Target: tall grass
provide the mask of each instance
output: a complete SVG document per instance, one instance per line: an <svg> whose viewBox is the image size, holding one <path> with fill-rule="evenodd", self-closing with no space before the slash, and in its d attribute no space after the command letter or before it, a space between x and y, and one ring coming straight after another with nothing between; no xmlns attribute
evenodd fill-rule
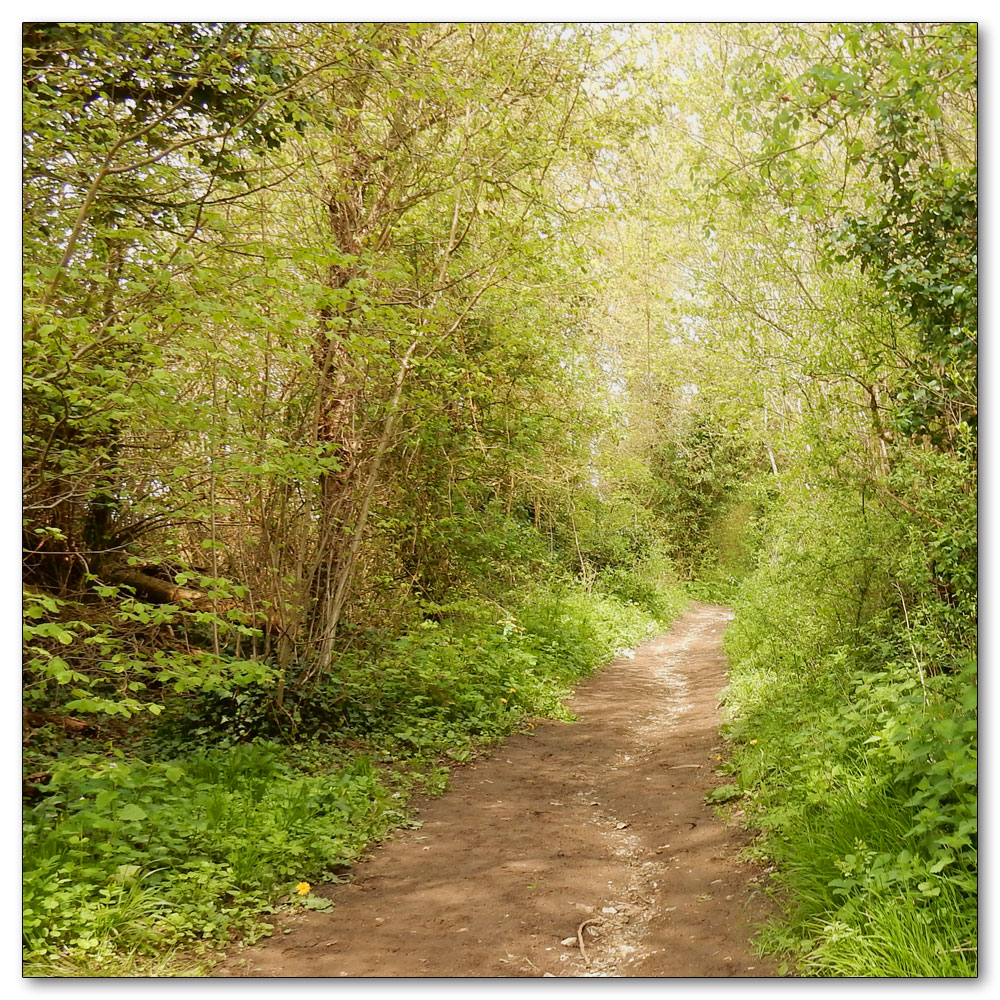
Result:
<svg viewBox="0 0 1000 1000"><path fill-rule="evenodd" d="M945 468L928 485L910 471L909 487L933 498L937 529L866 509L839 483L805 494L789 491L775 509L766 556L741 586L726 643L732 666L725 701L731 763L750 823L763 831L758 851L773 859L785 915L764 932L761 944L803 974L822 976L970 976L977 970L977 723L974 574L969 575L969 486L955 468Z"/></svg>

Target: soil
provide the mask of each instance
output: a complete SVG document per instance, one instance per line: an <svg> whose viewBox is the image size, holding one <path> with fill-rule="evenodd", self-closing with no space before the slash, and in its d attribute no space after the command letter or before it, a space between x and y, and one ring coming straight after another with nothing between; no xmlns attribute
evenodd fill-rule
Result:
<svg viewBox="0 0 1000 1000"><path fill-rule="evenodd" d="M693 604L668 633L619 658L581 683L567 704L580 720L571 724L543 720L506 740L492 755L453 771L450 790L420 808L421 829L401 831L354 867L351 881L314 890L335 902L332 912L302 911L287 919L268 940L230 956L213 975L232 977L774 977L774 966L751 954L752 925L769 911L762 889L767 874L739 857L749 835L719 818L704 796L727 779L715 773L722 755L717 698L726 681L721 636L731 613L721 606Z"/></svg>

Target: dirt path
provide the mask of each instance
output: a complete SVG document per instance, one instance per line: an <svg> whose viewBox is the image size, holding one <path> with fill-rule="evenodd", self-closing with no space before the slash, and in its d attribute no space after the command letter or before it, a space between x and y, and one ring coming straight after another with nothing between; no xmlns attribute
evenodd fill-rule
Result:
<svg viewBox="0 0 1000 1000"><path fill-rule="evenodd" d="M620 658L582 683L569 704L581 720L573 725L543 721L533 732L512 736L488 758L454 771L450 790L421 809L422 829L401 832L357 866L354 881L320 890L336 902L333 912L303 912L260 945L234 955L215 971L216 976L601 976L714 977L775 975L772 967L749 952L750 921L761 914L760 873L738 859L744 836L716 819L703 800L708 789L725 782L714 773L719 748L717 696L725 682L720 640L730 612L717 606L694 604L667 634L643 644L632 658Z"/></svg>

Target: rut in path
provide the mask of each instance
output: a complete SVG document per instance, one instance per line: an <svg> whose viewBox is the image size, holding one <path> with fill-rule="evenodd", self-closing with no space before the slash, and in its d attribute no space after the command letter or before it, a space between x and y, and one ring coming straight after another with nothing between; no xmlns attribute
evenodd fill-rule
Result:
<svg viewBox="0 0 1000 1000"><path fill-rule="evenodd" d="M750 924L764 912L760 872L737 858L746 836L716 818L703 796L723 780L715 774L720 752L717 697L725 682L721 635L731 613L722 607L694 603L669 631L583 681L568 704L580 719L575 723L542 722L531 732L512 736L488 758L453 771L450 791L421 809L422 829L402 831L355 867L353 881L319 890L335 902L333 911L299 913L261 945L234 954L216 970L215 976L670 976L687 977L774 976L773 967L749 952Z"/></svg>

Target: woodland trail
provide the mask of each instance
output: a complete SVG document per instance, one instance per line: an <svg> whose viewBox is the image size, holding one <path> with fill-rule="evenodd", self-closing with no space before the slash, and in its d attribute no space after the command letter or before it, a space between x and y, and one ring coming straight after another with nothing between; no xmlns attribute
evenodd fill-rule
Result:
<svg viewBox="0 0 1000 1000"><path fill-rule="evenodd" d="M719 750L717 695L725 682L721 637L731 613L722 607L694 603L667 634L644 643L631 658L620 658L581 683L569 704L579 723L540 722L533 731L511 736L489 757L453 771L450 791L421 808L422 829L402 831L356 866L352 882L318 888L336 904L332 911L298 913L265 942L229 956L213 975L275 977L511 977L570 976L685 977L774 976L774 967L749 953L750 924L764 913L763 873L738 858L747 836L717 819L703 796L724 780L715 774Z"/></svg>

